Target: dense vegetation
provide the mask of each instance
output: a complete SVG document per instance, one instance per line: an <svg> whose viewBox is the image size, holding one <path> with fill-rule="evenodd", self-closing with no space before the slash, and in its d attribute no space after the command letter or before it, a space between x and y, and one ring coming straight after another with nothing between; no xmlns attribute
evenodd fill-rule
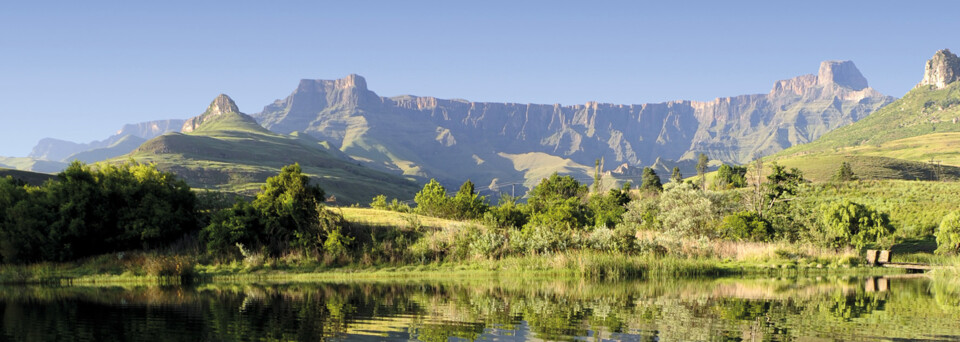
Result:
<svg viewBox="0 0 960 342"><path fill-rule="evenodd" d="M72 260L81 257L104 253L165 246L196 230L198 219L195 196L186 184L171 174L157 171L153 166L128 164L118 165L104 165L95 170L75 161L55 179L36 187L23 184L11 177L0 179L0 255L5 263Z"/></svg>
<svg viewBox="0 0 960 342"><path fill-rule="evenodd" d="M751 169L728 165L722 177L714 178L707 190L706 183L645 181L635 190L628 184L612 190L586 186L572 177L554 173L529 190L525 202L503 195L495 206L477 192L469 180L452 194L436 181L429 181L415 197L416 207L378 195L371 204L384 217L393 217L396 221L381 223L342 214L347 210L324 207L325 191L310 181L297 164L285 166L279 174L269 178L253 198L226 199L214 193L193 193L183 182L151 165L134 164L86 166L76 162L54 180L32 187L9 177L0 181L0 251L4 264L71 260L99 254L140 250L159 250L175 244L188 246L173 252L190 254L190 259L174 259L176 264L238 265L247 271L280 262L328 267L419 264L508 259L539 265L552 264L593 276L626 275L650 272L653 262L662 267L689 267L697 272L716 272L716 268L682 260L765 260L775 258L805 265L851 263L856 251L867 246L889 247L899 239L913 239L936 235L943 254L957 251L957 219L944 216L960 207L959 200L951 196L955 183L840 181L816 184L807 183L799 170L759 163ZM428 216L445 222L426 225Z"/></svg>

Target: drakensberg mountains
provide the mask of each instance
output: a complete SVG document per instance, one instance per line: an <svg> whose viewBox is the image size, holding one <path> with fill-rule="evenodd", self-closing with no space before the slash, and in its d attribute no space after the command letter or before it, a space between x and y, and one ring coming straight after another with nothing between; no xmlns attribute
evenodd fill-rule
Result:
<svg viewBox="0 0 960 342"><path fill-rule="evenodd" d="M209 106L203 114L185 121L180 133L168 133L149 140L128 155L117 158L113 162L121 162L131 159L140 162L155 163L159 169L173 172L184 178L191 186L239 192L255 192L260 184L268 177L274 175L285 165L299 163L305 173L325 189L328 194L334 195L340 204L365 202L378 194L407 198L418 189L416 184L402 177L370 169L347 160L335 150L329 151L329 145L309 137L294 135L283 135L271 132L260 126L253 118L240 112L234 102L227 95L219 95Z"/></svg>
<svg viewBox="0 0 960 342"><path fill-rule="evenodd" d="M494 191L524 190L555 171L586 180L592 178L594 160L602 157L614 177L629 179L638 175L637 166L681 165L689 176L694 155L702 151L721 162L744 163L793 145L808 142L831 130L856 121L894 99L874 91L851 61L823 61L818 73L776 82L769 93L716 99L708 102L682 101L635 105L617 105L592 102L574 106L477 102L410 96L382 97L368 89L365 79L354 74L339 80L303 80L289 97L274 102L252 117L282 138L307 143L351 166L359 163L388 172L420 178L434 177L453 187L467 178ZM157 161L167 169L176 170L194 184L234 190L252 187L276 166L263 168L259 159L244 154L255 150L230 137L231 144L216 147L220 155L202 154L188 161L177 156L206 140L191 141L183 136L207 135L204 130L256 133L261 136L272 135L245 115L225 123L203 122L205 115L183 122L182 127L172 126L173 121L140 124L154 129L136 135L132 125L104 142L89 144L94 149L77 152L77 145L43 143L33 150L36 157L88 156L103 159L129 152L143 135L195 130L189 134L164 134L142 145L131 156L143 161ZM281 155L296 156L276 149L277 145L267 149ZM239 112L236 108L226 108L226 113ZM217 125L242 125L223 129Z"/></svg>
<svg viewBox="0 0 960 342"><path fill-rule="evenodd" d="M919 179L956 178L960 176L960 101L960 58L948 50L937 51L926 64L922 81L900 99L886 106L862 120L824 135L815 142L790 148L770 157L786 165L799 167L815 180L827 180L842 159L852 162L855 172L871 178Z"/></svg>
<svg viewBox="0 0 960 342"><path fill-rule="evenodd" d="M711 158L733 163L746 163L756 157L774 153L792 145L808 142L831 130L858 120L893 100L868 87L867 82L851 61L827 61L821 64L819 73L776 82L770 93L721 98L709 102L683 101L635 105L617 105L592 102L571 106L532 104L473 102L413 96L382 97L369 90L364 78L354 74L339 80L303 80L291 95L268 106L254 117L270 130L282 133L301 131L339 146L346 154L371 166L412 176L434 177L451 184L470 178L482 186L521 183L528 187L554 170L589 179L596 159L603 158L609 170L621 164L633 166L653 164L657 159L692 159L697 152L706 152Z"/></svg>

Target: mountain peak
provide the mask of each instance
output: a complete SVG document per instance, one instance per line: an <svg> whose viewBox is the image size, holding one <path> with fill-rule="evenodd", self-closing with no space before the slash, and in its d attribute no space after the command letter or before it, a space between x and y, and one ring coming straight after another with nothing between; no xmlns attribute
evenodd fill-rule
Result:
<svg viewBox="0 0 960 342"><path fill-rule="evenodd" d="M855 90L861 90L868 87L867 81L852 61L847 60L843 61L822 61L818 74L818 84L823 85L830 84L834 84Z"/></svg>
<svg viewBox="0 0 960 342"><path fill-rule="evenodd" d="M205 112L184 122L181 131L185 133L197 131L205 124L209 126L210 122L221 122L228 121L238 123L237 127L242 126L254 130L263 130L255 120L247 115L240 112L234 101L228 96L224 94L219 94L211 103Z"/></svg>
<svg viewBox="0 0 960 342"><path fill-rule="evenodd" d="M205 115L218 115L226 113L239 113L238 107L235 103L230 97L225 94L220 94L213 100L206 111Z"/></svg>
<svg viewBox="0 0 960 342"><path fill-rule="evenodd" d="M947 49L943 49L936 52L932 58L926 62L924 77L918 86L932 85L939 89L946 87L949 84L960 80L960 58Z"/></svg>
<svg viewBox="0 0 960 342"><path fill-rule="evenodd" d="M357 89L365 91L367 90L367 85L365 79L361 76L354 73L342 78L334 80L310 79L302 79L298 87L298 91L303 92L313 92L319 89L326 92L332 92L338 90Z"/></svg>

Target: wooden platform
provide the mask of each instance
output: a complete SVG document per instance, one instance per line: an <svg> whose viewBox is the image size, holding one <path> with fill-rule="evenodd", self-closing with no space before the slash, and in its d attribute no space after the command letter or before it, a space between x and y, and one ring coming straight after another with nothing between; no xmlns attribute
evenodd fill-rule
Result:
<svg viewBox="0 0 960 342"><path fill-rule="evenodd" d="M893 263L889 262L881 264L882 267L893 268L898 268L912 270L930 270L946 268L945 266L933 265L914 263Z"/></svg>
<svg viewBox="0 0 960 342"><path fill-rule="evenodd" d="M952 268L950 266L933 265L917 263L912 263L890 262L891 258L891 252L888 250L866 250L866 256L867 262L871 265L892 268L906 269L909 271L923 271L948 268Z"/></svg>

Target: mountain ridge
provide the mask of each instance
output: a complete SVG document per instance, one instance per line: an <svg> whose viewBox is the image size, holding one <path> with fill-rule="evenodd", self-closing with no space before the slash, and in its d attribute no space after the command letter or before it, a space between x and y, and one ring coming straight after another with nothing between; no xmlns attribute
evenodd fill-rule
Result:
<svg viewBox="0 0 960 342"><path fill-rule="evenodd" d="M711 102L682 100L630 105L590 102L575 105L480 102L411 95L383 97L368 89L365 78L354 74L338 80L302 80L287 98L277 100L252 116L266 128L282 134L299 131L330 142L352 157L374 167L410 176L437 178L450 183L469 178L480 184L504 183L505 178L523 178L516 156L542 152L556 157L556 165L573 163L591 170L594 160L602 158L610 165L652 165L657 159L688 160L703 152L718 160L733 163L745 163L756 157L771 154L793 145L808 142L833 129L856 121L893 100L870 88L853 63L848 61L825 61L817 73L775 82L769 93L717 98Z"/></svg>

